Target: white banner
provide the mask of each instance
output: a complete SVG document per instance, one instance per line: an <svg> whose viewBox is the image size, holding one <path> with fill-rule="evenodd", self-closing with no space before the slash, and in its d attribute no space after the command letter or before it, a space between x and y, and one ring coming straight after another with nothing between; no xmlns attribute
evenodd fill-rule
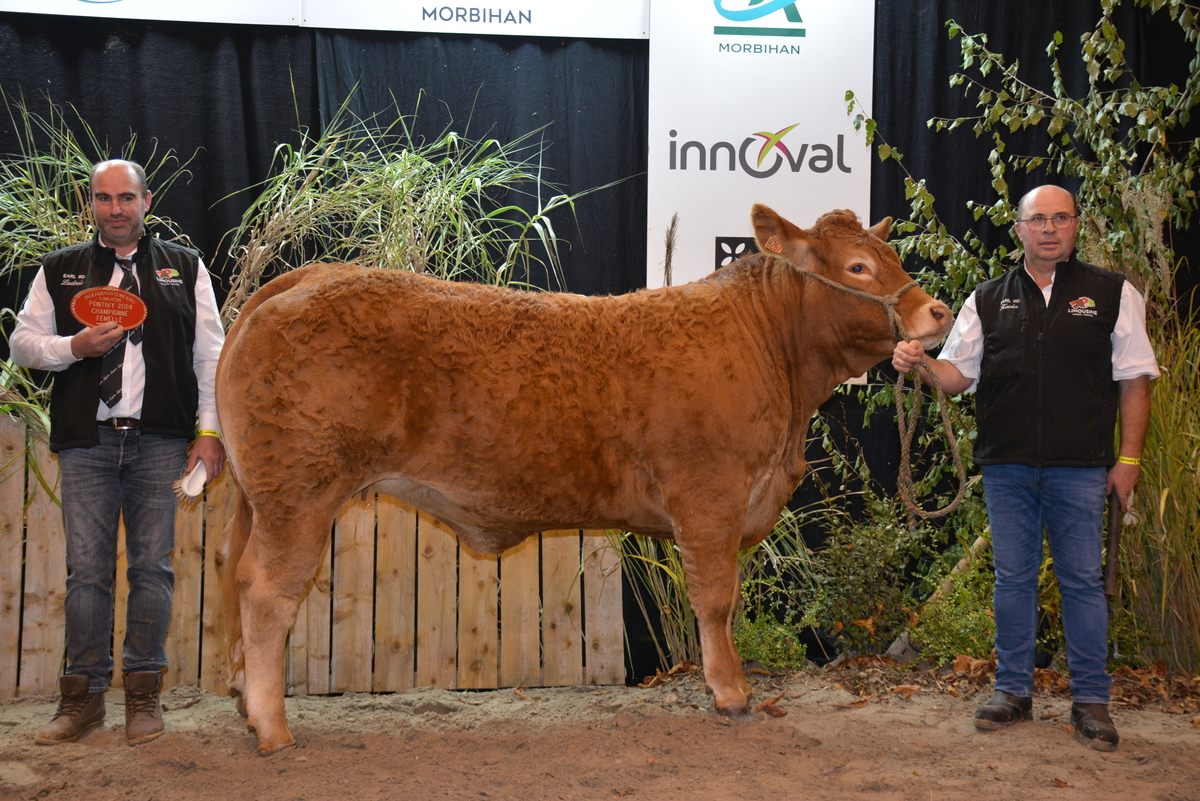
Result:
<svg viewBox="0 0 1200 801"><path fill-rule="evenodd" d="M852 90L858 98L871 98L874 0L652 0L649 64L648 287L664 284L664 237L673 215L678 213L679 223L671 283L676 285L701 278L744 252L753 236L748 219L752 203L763 202L797 225L809 228L821 214L836 208L852 209L868 224L871 155L846 115L845 91Z"/></svg>
<svg viewBox="0 0 1200 801"><path fill-rule="evenodd" d="M569 37L573 38L611 38L644 39L648 36L649 0L389 0L302 0L302 25L315 27L374 30L419 31L442 33Z"/></svg>
<svg viewBox="0 0 1200 801"><path fill-rule="evenodd" d="M206 0L202 3L179 0L0 0L0 11L7 11L105 18L252 24L298 25L300 21L300 0Z"/></svg>
<svg viewBox="0 0 1200 801"><path fill-rule="evenodd" d="M296 25L325 28L581 38L611 38L644 39L648 36L649 0L250 0L206 0L202 3L180 0L0 0L0 11L130 19L257 24Z"/></svg>

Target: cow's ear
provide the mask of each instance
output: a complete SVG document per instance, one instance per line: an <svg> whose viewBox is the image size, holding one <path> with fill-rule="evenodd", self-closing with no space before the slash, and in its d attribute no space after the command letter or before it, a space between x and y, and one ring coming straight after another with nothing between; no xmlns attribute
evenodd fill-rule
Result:
<svg viewBox="0 0 1200 801"><path fill-rule="evenodd" d="M756 241L760 251L777 255L784 255L788 242L796 237L799 232L797 228L768 207L762 204L754 204L751 213L751 219Z"/></svg>
<svg viewBox="0 0 1200 801"><path fill-rule="evenodd" d="M885 217L884 219L867 229L868 232L882 240L886 241L889 235L892 222L892 217Z"/></svg>

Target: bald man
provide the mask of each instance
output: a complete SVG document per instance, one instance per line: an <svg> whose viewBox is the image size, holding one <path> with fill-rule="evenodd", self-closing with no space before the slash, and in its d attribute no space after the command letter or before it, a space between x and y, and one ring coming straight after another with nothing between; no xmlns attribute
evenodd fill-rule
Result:
<svg viewBox="0 0 1200 801"><path fill-rule="evenodd" d="M1075 197L1063 188L1047 185L1035 188L1020 199L1015 230L1023 246L1024 264L979 285L965 303L938 358L929 363L946 393L976 392L977 437L973 455L981 470L992 538L997 665L995 695L974 714L978 730L995 730L1032 718L1033 675L1038 621L1038 580L1044 537L1048 539L1062 599L1062 617L1073 702L1071 717L1077 740L1096 750L1114 751L1120 739L1108 711L1110 677L1106 671L1108 615L1102 576L1103 515L1106 495L1115 492L1124 511L1139 477L1141 452L1149 417L1149 381L1159 373L1146 331L1144 300L1124 276L1079 261L1074 252L1079 219ZM916 364L925 356L919 341L897 343L892 364L899 371L917 369L928 382L928 372ZM1119 410L1119 446L1113 443Z"/></svg>

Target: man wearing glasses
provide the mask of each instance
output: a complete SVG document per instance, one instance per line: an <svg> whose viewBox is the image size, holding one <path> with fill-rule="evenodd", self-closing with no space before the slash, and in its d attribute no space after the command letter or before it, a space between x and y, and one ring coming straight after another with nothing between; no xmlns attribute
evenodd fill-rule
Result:
<svg viewBox="0 0 1200 801"><path fill-rule="evenodd" d="M1073 705L1071 719L1078 740L1096 750L1114 751L1120 739L1108 711L1110 678L1106 671L1108 616L1101 569L1105 495L1115 492L1124 511L1139 477L1141 452L1149 417L1149 381L1159 373L1145 327L1145 304L1140 294L1122 275L1080 262L1074 253L1079 214L1072 193L1050 185L1037 187L1020 199L1015 229L1024 249L1024 265L979 285L966 301L941 352L930 365L947 394L976 391L977 436L973 457L981 468L991 531L995 572L994 605L998 664L994 697L975 712L975 727L989 731L1032 718L1033 675L1038 619L1038 574L1042 559L1043 529L1048 537L1060 591ZM924 354L919 341L897 343L892 365L900 371L912 370ZM1119 446L1113 447L1119 409Z"/></svg>

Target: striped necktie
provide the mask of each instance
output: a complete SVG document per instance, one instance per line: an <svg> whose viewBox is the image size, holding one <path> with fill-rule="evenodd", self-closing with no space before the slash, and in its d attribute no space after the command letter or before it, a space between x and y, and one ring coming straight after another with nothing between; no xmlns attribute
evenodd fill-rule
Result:
<svg viewBox="0 0 1200 801"><path fill-rule="evenodd" d="M100 399L110 408L114 407L123 397L122 380L122 371L127 339L138 345L142 340L143 328L139 327L121 337L113 348L102 357L100 388ZM137 295L137 286L132 273L133 260L118 258L117 261L123 272L119 288Z"/></svg>

